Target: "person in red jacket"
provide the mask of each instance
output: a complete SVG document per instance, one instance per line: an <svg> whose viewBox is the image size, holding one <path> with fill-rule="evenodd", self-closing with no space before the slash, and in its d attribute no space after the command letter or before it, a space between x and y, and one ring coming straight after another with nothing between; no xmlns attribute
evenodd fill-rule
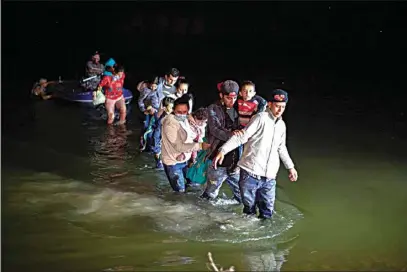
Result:
<svg viewBox="0 0 407 272"><path fill-rule="evenodd" d="M115 107L119 110L120 114L120 119L119 124L124 124L126 121L126 109L125 100L123 94L123 88L125 76L124 70L122 67L118 67L115 69L111 66L107 66L105 71L104 76L98 86L98 90L103 89L106 99L105 106L107 111L108 117L107 124L112 124L114 120L114 115ZM94 91L94 95L96 94Z"/></svg>

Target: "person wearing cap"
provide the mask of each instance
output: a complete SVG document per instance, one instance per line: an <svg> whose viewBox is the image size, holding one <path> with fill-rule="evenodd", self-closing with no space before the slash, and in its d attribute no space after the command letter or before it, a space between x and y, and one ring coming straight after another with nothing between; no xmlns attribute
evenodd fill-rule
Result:
<svg viewBox="0 0 407 272"><path fill-rule="evenodd" d="M48 94L46 89L49 84L56 83L53 81L48 82L47 79L42 78L37 82L35 83L31 91L31 94L44 100L48 100L48 99L52 98L52 95Z"/></svg>
<svg viewBox="0 0 407 272"><path fill-rule="evenodd" d="M219 94L220 100L208 107L208 117L207 136L208 142L211 146L206 156L206 159L212 160L216 155L219 148L235 134L239 133L239 117L236 105L239 89L238 83L232 80L226 80L221 84ZM241 196L238 184L239 176L239 168L237 165L239 158L239 148L235 147L226 157L220 167L215 168L210 164L207 170L207 178L206 187L201 197L208 199L215 199L218 195L223 182L226 180L233 192L234 199L241 203Z"/></svg>
<svg viewBox="0 0 407 272"><path fill-rule="evenodd" d="M163 118L162 123L162 160L165 173L172 188L176 192L186 192L186 180L187 162L191 157L192 152L206 149L210 147L210 145L204 142L187 142L188 134L188 130L190 130L190 126L187 118L189 109L189 95L186 94L174 101L174 107L172 113Z"/></svg>
<svg viewBox="0 0 407 272"><path fill-rule="evenodd" d="M237 147L244 144L244 152L238 164L240 168L240 176L239 185L241 192L242 201L244 206L243 212L250 215L256 215L256 207L259 211L259 217L264 219L272 217L274 207L276 186L276 178L279 168L281 160L288 171L289 179L293 182L297 180L298 175L293 162L288 152L286 144L286 126L282 118L288 99L288 95L286 91L278 89L270 93L266 98L268 102L268 109L264 112L259 113L253 117L246 127L243 129L243 133L232 136L229 140L220 147L217 154L213 160L213 166L216 170L220 164L221 166L227 155Z"/></svg>
<svg viewBox="0 0 407 272"><path fill-rule="evenodd" d="M101 79L101 76L104 70L104 65L100 63L100 56L98 52L95 52L92 56L91 60L89 60L86 64L86 76L89 77L98 76L94 78L85 82L84 84L84 88L93 90L97 88L97 86Z"/></svg>

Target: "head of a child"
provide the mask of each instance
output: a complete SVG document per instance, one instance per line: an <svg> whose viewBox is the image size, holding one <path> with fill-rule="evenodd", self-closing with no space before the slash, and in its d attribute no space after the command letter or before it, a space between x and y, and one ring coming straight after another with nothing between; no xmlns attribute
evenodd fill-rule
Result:
<svg viewBox="0 0 407 272"><path fill-rule="evenodd" d="M181 79L179 79L176 86L177 86L176 93L177 91L177 96L180 97L185 94L188 93L189 85L189 83L183 78Z"/></svg>
<svg viewBox="0 0 407 272"><path fill-rule="evenodd" d="M118 65L115 70L115 74L120 78L123 76L124 72L125 71L123 66L119 65Z"/></svg>
<svg viewBox="0 0 407 272"><path fill-rule="evenodd" d="M246 101L250 100L254 97L256 93L255 88L255 84L251 81L244 81L241 85L241 87L239 93L239 94L244 101Z"/></svg>
<svg viewBox="0 0 407 272"><path fill-rule="evenodd" d="M195 121L198 126L205 126L207 122L208 118L208 110L205 108L199 108L199 109L193 112L192 115Z"/></svg>
<svg viewBox="0 0 407 272"><path fill-rule="evenodd" d="M174 105L174 101L176 101L171 97L165 97L163 100L163 105L164 107L166 112L168 113L172 113Z"/></svg>
<svg viewBox="0 0 407 272"><path fill-rule="evenodd" d="M149 88L153 91L156 91L158 87L158 78L156 78L153 80L148 82L148 84Z"/></svg>

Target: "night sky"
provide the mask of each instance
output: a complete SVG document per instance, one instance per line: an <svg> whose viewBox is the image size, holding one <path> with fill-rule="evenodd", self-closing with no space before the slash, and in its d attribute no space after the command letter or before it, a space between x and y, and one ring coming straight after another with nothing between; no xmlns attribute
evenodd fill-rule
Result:
<svg viewBox="0 0 407 272"><path fill-rule="evenodd" d="M290 73L301 74L318 78L327 73L335 76L335 80L348 80L364 78L368 80L384 79L402 82L405 72L403 58L406 46L405 13L407 4L402 2L237 2L86 2L19 2L5 1L2 5L2 85L28 89L37 78L57 79L60 75L66 79L83 77L85 63L96 49L102 53L102 62L112 56L127 68L129 85L156 74L161 74L171 66L175 66L188 76L199 77L201 82L206 79L231 77L248 79L259 75L284 76ZM2 96L11 94L2 88Z"/></svg>

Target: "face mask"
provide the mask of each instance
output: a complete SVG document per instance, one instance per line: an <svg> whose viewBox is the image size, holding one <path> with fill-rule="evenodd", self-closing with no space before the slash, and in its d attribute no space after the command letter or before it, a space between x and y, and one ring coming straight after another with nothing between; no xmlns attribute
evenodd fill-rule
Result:
<svg viewBox="0 0 407 272"><path fill-rule="evenodd" d="M187 115L185 114L175 114L175 119L178 121L185 121L187 119Z"/></svg>

